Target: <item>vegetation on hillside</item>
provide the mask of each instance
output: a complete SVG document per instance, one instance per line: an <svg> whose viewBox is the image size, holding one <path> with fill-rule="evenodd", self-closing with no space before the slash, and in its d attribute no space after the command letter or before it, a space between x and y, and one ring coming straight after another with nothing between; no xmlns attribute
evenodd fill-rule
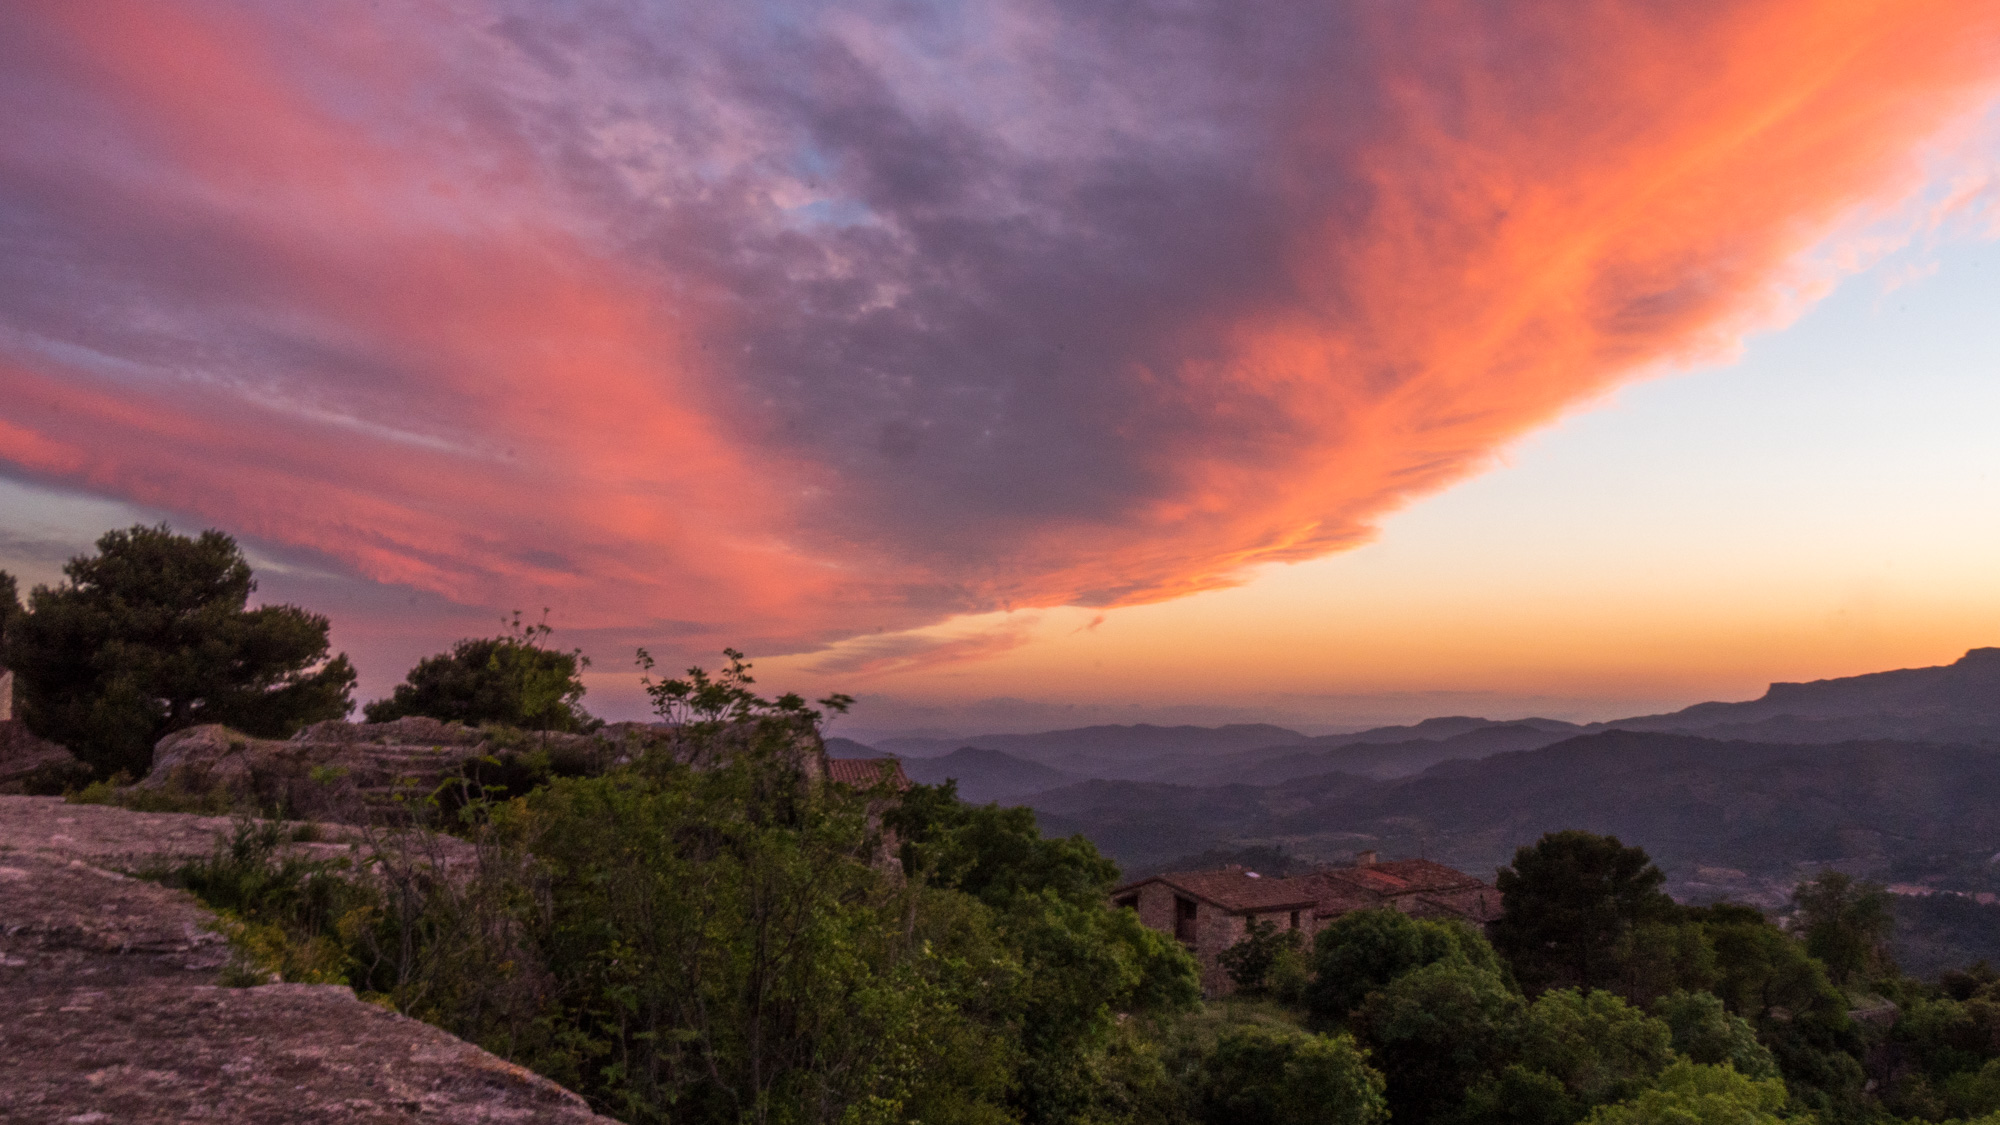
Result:
<svg viewBox="0 0 2000 1125"><path fill-rule="evenodd" d="M639 657L661 726L574 771L530 754L465 770L376 835L365 866L296 855L301 830L249 819L207 859L158 874L211 904L241 955L233 980L341 983L571 1086L603 1111L631 1122L1273 1125L1586 1125L2000 1123L2000 976L1982 962L1923 983L1898 971L1890 941L1896 922L1884 890L1829 869L1796 889L1786 926L1748 905L1678 905L1646 851L1601 834L1556 831L1517 851L1498 879L1505 911L1489 931L1383 910L1348 913L1308 940L1260 921L1222 959L1238 995L1204 1004L1187 950L1106 901L1119 870L1083 837L1044 838L1030 810L962 802L952 784L858 791L818 777L818 710L797 696L760 697L739 652L722 669L654 680L650 656ZM21 677L23 709L37 729L63 738L100 771L143 770L153 737L203 721L274 736L347 711L353 669L327 654L325 619L290 606L246 609L255 581L233 540L141 527L110 534L22 607L0 574L0 651ZM594 724L580 707L582 654L544 650L548 627L515 621L507 636L467 641L422 662L370 719L414 714L493 726L497 742Z"/></svg>
<svg viewBox="0 0 2000 1125"><path fill-rule="evenodd" d="M1498 944L1468 926L1379 910L1346 914L1306 944L1261 926L1227 959L1243 993L1202 1004L1191 957L1176 943L1104 905L1117 870L1082 838L1044 839L1025 810L963 804L948 784L895 794L810 783L801 747L818 715L799 698L759 699L739 659L726 670L651 685L681 738L601 777L554 778L526 793L439 801L478 859L453 870L426 831L393 833L370 872L283 858L284 833L249 827L213 858L170 876L222 909L252 972L344 983L572 1086L606 1112L633 1122L1164 1122L1184 1125L1757 1122L1999 1121L2000 980L1982 967L1927 986L1900 976L1883 954L1877 891L1829 874L1799 889L1796 933L1743 906L1679 907L1657 893L1658 875L1643 852L1606 837L1558 832L1519 852L1509 870ZM1887 999L1901 1007L1893 1023L1850 1016Z"/></svg>

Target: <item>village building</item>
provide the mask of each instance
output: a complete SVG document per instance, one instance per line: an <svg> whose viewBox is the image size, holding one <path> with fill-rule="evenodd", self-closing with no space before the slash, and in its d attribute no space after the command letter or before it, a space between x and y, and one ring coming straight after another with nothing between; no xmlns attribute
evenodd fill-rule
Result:
<svg viewBox="0 0 2000 1125"><path fill-rule="evenodd" d="M822 748L822 769L827 780L864 790L886 783L893 792L903 792L910 788L911 782L905 773L900 759L892 757L876 758L826 758Z"/></svg>
<svg viewBox="0 0 2000 1125"><path fill-rule="evenodd" d="M819 751L821 773L829 783L847 786L864 792L884 788L890 793L900 794L908 790L912 784L898 758L833 758L826 756L823 744ZM883 823L883 815L896 799L877 796L868 801L867 814L870 824L878 833L871 865L901 876L900 839L894 828Z"/></svg>
<svg viewBox="0 0 2000 1125"><path fill-rule="evenodd" d="M1306 942L1334 918L1359 909L1391 908L1419 918L1453 918L1481 928L1500 916L1499 891L1477 878L1425 858L1380 862L1375 852L1361 852L1353 866L1320 869L1301 876L1274 877L1234 865L1217 869L1156 875L1121 886L1112 893L1112 906L1134 908L1143 925L1178 938L1201 962L1203 993L1211 997L1227 994L1235 987L1219 964L1219 955L1245 937L1249 921L1256 920L1301 933Z"/></svg>

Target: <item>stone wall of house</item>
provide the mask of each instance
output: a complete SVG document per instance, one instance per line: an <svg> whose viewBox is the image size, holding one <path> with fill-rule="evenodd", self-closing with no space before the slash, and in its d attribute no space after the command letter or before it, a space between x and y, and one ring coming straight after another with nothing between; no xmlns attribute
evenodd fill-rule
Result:
<svg viewBox="0 0 2000 1125"><path fill-rule="evenodd" d="M1133 905L1142 923L1151 929L1171 935L1175 932L1175 891L1155 881L1144 885L1126 897L1138 900Z"/></svg>

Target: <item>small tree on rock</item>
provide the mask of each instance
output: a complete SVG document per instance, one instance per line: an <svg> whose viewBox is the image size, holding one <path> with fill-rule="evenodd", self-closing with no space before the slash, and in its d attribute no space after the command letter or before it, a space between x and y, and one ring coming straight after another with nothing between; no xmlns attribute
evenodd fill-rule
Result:
<svg viewBox="0 0 2000 1125"><path fill-rule="evenodd" d="M370 722L385 722L414 715L475 725L488 723L538 731L575 731L589 727L592 721L579 702L585 691L579 673L590 665L579 649L566 652L542 647L552 629L544 622L524 626L517 611L503 636L460 640L451 651L422 659L390 697L367 704L363 711Z"/></svg>

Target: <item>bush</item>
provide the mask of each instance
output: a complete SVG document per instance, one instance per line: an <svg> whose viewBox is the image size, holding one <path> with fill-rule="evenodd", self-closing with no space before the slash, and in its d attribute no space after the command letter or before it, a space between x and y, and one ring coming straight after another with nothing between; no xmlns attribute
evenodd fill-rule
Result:
<svg viewBox="0 0 2000 1125"><path fill-rule="evenodd" d="M1348 1035L1329 1037L1295 1030L1246 1025L1224 1031L1201 1068L1199 1101L1201 1118L1210 1125L1370 1125L1387 1119L1383 1077L1367 1065L1366 1056Z"/></svg>
<svg viewBox="0 0 2000 1125"><path fill-rule="evenodd" d="M1272 994L1276 978L1283 978L1286 988L1295 994L1303 989L1303 958L1300 951L1304 936L1297 930L1281 930L1272 922L1252 918L1247 922L1245 936L1218 956L1219 963L1240 991L1247 996L1263 996Z"/></svg>
<svg viewBox="0 0 2000 1125"><path fill-rule="evenodd" d="M1728 1065L1741 1074L1754 1079L1776 1078L1780 1074L1771 1052L1758 1041L1749 1022L1727 1012L1721 1000L1709 993L1675 993L1655 1001L1652 1013L1669 1027L1672 1049L1695 1063L1715 1066Z"/></svg>
<svg viewBox="0 0 2000 1125"><path fill-rule="evenodd" d="M225 980L237 984L257 984L273 978L306 983L352 984L357 965L352 952L363 944L361 933L379 917L379 896L355 878L346 861L310 860L284 850L299 834L284 822L238 820L232 836L205 858L152 874L162 882L188 890L217 912L239 960Z"/></svg>
<svg viewBox="0 0 2000 1125"><path fill-rule="evenodd" d="M1336 1027L1371 994L1414 970L1433 963L1449 961L1497 974L1503 970L1492 948L1479 934L1461 923L1415 919L1391 908L1350 912L1339 917L1316 934L1312 957L1313 980L1303 989L1303 1001L1315 1028Z"/></svg>
<svg viewBox="0 0 2000 1125"><path fill-rule="evenodd" d="M1510 1062L1509 1056L1525 1003L1497 973L1456 960L1441 960L1404 973L1371 995L1352 1018L1358 1035L1387 1077L1386 1095L1394 1120L1424 1122L1457 1108L1471 1085Z"/></svg>
<svg viewBox="0 0 2000 1125"><path fill-rule="evenodd" d="M1758 1080L1741 1075L1730 1068L1678 1062L1661 1075L1655 1086L1620 1104L1600 1107L1587 1118L1587 1125L1779 1125L1787 1100L1784 1086L1775 1080Z"/></svg>
<svg viewBox="0 0 2000 1125"><path fill-rule="evenodd" d="M459 640L449 652L424 658L393 691L391 697L367 704L363 711L369 722L386 722L411 715L476 726L486 724L530 730L575 731L588 729L594 722L579 703L585 692L579 673L590 664L579 650L564 652L541 647L552 630L545 622L523 626L519 612L513 616L508 633L498 637Z"/></svg>

